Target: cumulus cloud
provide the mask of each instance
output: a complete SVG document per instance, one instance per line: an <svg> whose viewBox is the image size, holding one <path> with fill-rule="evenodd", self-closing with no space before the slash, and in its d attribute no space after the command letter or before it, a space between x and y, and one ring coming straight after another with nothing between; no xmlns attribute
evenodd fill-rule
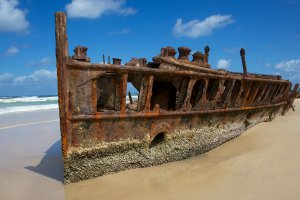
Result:
<svg viewBox="0 0 300 200"><path fill-rule="evenodd" d="M197 38L203 36L209 35L210 34L216 29L233 23L235 21L234 20L231 15L213 15L209 17L208 17L202 21L196 19L190 21L186 23L183 23L183 21L181 18L177 20L176 24L173 28L173 34L178 37L182 37Z"/></svg>
<svg viewBox="0 0 300 200"><path fill-rule="evenodd" d="M13 82L14 78L13 74L7 73L3 73L5 74L0 74L0 84L9 84Z"/></svg>
<svg viewBox="0 0 300 200"><path fill-rule="evenodd" d="M280 63L279 63L276 65L275 66L276 70L277 69L283 70L287 72L291 72L300 71L300 59L295 59L293 60L284 61Z"/></svg>
<svg viewBox="0 0 300 200"><path fill-rule="evenodd" d="M124 0L72 0L72 2L66 5L66 10L69 17L74 18L80 18L95 19L100 17L105 14L116 13L124 16L136 14L137 10L131 7L126 7L125 5L126 1Z"/></svg>
<svg viewBox="0 0 300 200"><path fill-rule="evenodd" d="M41 69L42 70L38 70L29 75L23 76L15 76L12 74L8 73L0 74L0 86L6 85L17 86L36 85L47 85L47 84L56 82L56 70L52 71Z"/></svg>
<svg viewBox="0 0 300 200"><path fill-rule="evenodd" d="M228 68L230 65L230 60L222 59L220 59L217 64L217 68L220 69L228 69Z"/></svg>
<svg viewBox="0 0 300 200"><path fill-rule="evenodd" d="M26 19L26 14L25 10L22 10L18 8L19 2L18 0L0 0L0 31L5 32L18 32L27 31L29 26L29 22Z"/></svg>
<svg viewBox="0 0 300 200"><path fill-rule="evenodd" d="M50 81L56 80L56 70L52 71L47 70L43 69L35 71L33 74L26 76L21 76L15 77L14 81L13 79L13 84L17 85L21 84L22 85L26 85L43 84L47 83Z"/></svg>
<svg viewBox="0 0 300 200"><path fill-rule="evenodd" d="M283 61L275 65L275 69L279 71L280 72L276 72L283 76L283 78L288 79L296 83L296 82L300 83L300 59L293 59L291 60Z"/></svg>
<svg viewBox="0 0 300 200"><path fill-rule="evenodd" d="M52 59L49 57L45 57L40 60L38 61L32 61L26 64L26 66L31 67L46 67L52 64Z"/></svg>
<svg viewBox="0 0 300 200"><path fill-rule="evenodd" d="M11 56L16 55L19 51L20 50L16 47L14 46L12 46L6 50L5 53L6 56Z"/></svg>

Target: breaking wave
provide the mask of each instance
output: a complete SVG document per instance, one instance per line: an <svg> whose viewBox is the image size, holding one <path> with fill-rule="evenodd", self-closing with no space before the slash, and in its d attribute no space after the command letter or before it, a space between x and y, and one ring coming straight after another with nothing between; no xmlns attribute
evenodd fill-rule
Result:
<svg viewBox="0 0 300 200"><path fill-rule="evenodd" d="M26 106L15 106L3 108L0 109L0 116L1 114L14 113L21 112L32 111L43 110L54 109L58 108L58 104L49 104L47 105L42 105Z"/></svg>
<svg viewBox="0 0 300 200"><path fill-rule="evenodd" d="M58 97L56 96L23 96L21 97L0 97L0 116L1 114L12 113L22 112L33 111L44 110L53 109L57 109L58 107ZM132 100L135 101L139 98L137 94L133 94L132 96ZM130 103L129 98L127 95L126 99L126 103Z"/></svg>
<svg viewBox="0 0 300 200"><path fill-rule="evenodd" d="M35 96L32 96L28 97L0 97L0 103L7 103L5 104L13 103L26 103L37 102L41 102L58 101L58 97L56 96L43 97Z"/></svg>
<svg viewBox="0 0 300 200"><path fill-rule="evenodd" d="M58 97L56 96L23 96L21 97L0 97L0 114L12 113L21 112L31 111L42 110L53 109L58 108Z"/></svg>

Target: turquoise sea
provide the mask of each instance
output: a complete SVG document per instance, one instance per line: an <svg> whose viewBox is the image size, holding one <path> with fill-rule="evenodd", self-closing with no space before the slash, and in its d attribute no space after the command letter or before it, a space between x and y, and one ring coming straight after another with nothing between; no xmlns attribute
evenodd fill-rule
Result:
<svg viewBox="0 0 300 200"><path fill-rule="evenodd" d="M2 114L18 112L32 111L36 110L40 110L53 109L58 108L58 97L56 96L16 96L12 97L0 97L0 115Z"/></svg>
<svg viewBox="0 0 300 200"><path fill-rule="evenodd" d="M0 115L2 114L11 113L22 112L39 110L56 109L58 108L58 96L21 96L7 97L3 96L5 97L0 97ZM138 99L138 94L134 94L133 93L132 98L134 101ZM129 103L129 98L127 95L127 98L126 102Z"/></svg>

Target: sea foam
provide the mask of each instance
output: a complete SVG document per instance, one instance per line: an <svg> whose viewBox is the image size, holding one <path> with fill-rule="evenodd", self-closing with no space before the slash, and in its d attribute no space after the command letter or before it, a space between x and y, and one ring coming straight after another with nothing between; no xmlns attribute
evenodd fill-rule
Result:
<svg viewBox="0 0 300 200"><path fill-rule="evenodd" d="M24 97L0 97L0 115L8 113L15 113L19 112L36 111L40 110L57 109L58 107L58 97L56 96L48 96L44 97L34 96L26 96ZM139 100L138 99L138 95L134 94L132 97L133 101ZM127 95L126 100L126 104L131 103L129 102L129 98Z"/></svg>
<svg viewBox="0 0 300 200"><path fill-rule="evenodd" d="M13 113L31 111L42 110L53 109L58 108L58 97L56 96L41 96L43 97L35 96L25 96L23 97L0 97L0 114Z"/></svg>
<svg viewBox="0 0 300 200"><path fill-rule="evenodd" d="M29 111L46 110L52 109L56 109L58 108L58 104L49 104L47 105L43 105L21 106L16 106L1 108L0 111L0 115L10 113L24 112Z"/></svg>
<svg viewBox="0 0 300 200"><path fill-rule="evenodd" d="M7 104L12 103L25 102L23 103L38 102L55 101L59 100L57 96L45 97L31 96L29 97L0 97L0 103L7 103Z"/></svg>

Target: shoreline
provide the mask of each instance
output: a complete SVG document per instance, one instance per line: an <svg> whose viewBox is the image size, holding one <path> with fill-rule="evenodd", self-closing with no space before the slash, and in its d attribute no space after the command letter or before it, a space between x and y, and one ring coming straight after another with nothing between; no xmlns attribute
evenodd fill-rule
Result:
<svg viewBox="0 0 300 200"><path fill-rule="evenodd" d="M0 130L0 154L1 158L0 171L0 199L124 199L210 199L298 199L300 192L297 188L300 184L300 158L298 154L300 150L300 100L295 100L296 112L290 111L284 116L279 116L271 122L261 123L249 129L238 137L206 153L184 160L146 168L129 170L63 186L63 165L61 156L59 122L54 120L59 118L57 109L44 111L26 112L19 114L0 115L0 127L29 124L25 126L18 126Z"/></svg>

